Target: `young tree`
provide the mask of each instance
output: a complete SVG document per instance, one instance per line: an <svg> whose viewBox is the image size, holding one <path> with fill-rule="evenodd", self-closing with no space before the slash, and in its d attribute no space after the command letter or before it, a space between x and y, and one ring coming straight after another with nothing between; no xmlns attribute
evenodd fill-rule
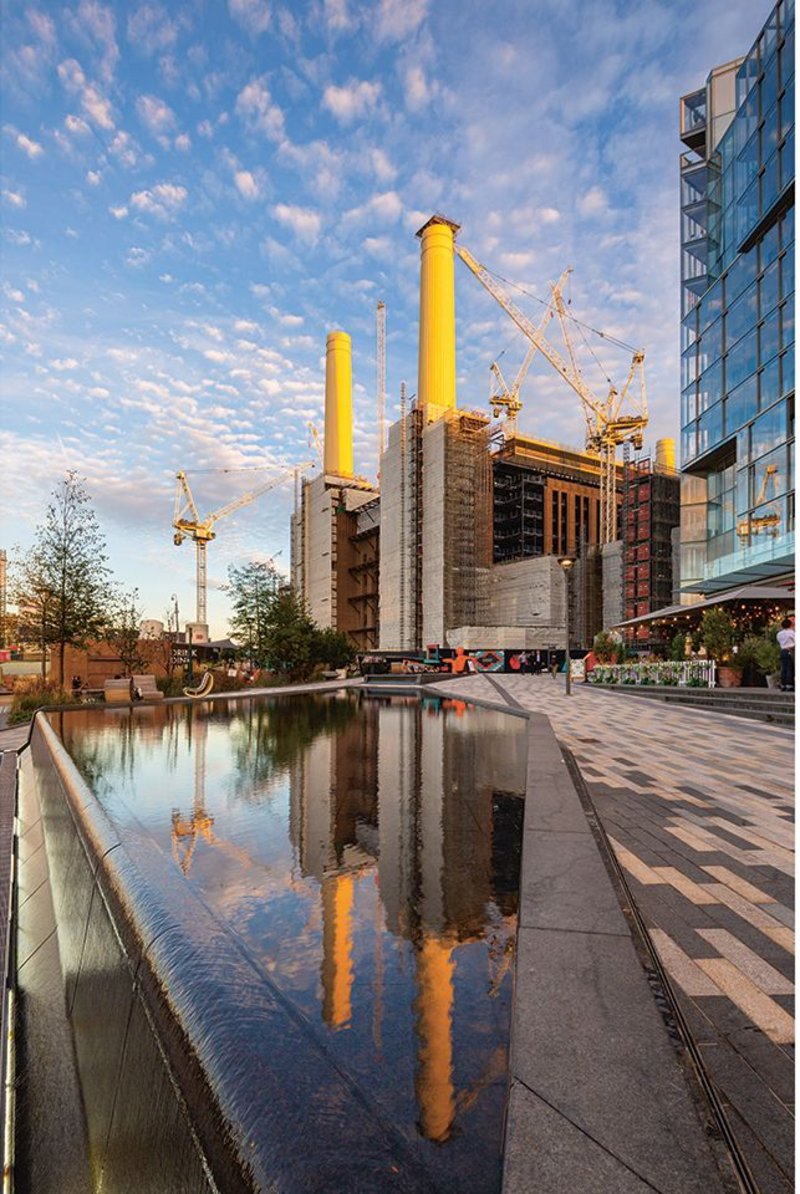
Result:
<svg viewBox="0 0 800 1194"><path fill-rule="evenodd" d="M67 645L80 645L101 633L104 625L110 571L108 567L104 539L83 483L75 471L69 471L54 492L43 523L37 528L35 542L20 565L17 599L20 610L30 610L32 621L37 627L37 638L45 649L48 645L58 647L59 677L63 682L65 649Z"/></svg>
<svg viewBox="0 0 800 1194"><path fill-rule="evenodd" d="M142 670L146 662L146 657L142 650L140 628L144 610L138 604L139 596L138 587L130 590L118 589L112 593L109 599L108 621L105 631L105 638L115 650L123 665L123 672L126 677Z"/></svg>
<svg viewBox="0 0 800 1194"><path fill-rule="evenodd" d="M315 651L316 639L319 632L301 600L293 590L287 589L278 592L274 597L264 637L265 662L270 671L286 673L293 681L306 679L317 661Z"/></svg>
<svg viewBox="0 0 800 1194"><path fill-rule="evenodd" d="M277 596L278 580L276 569L272 563L251 562L241 567L230 566L228 590L233 606L230 622L231 634L244 650L249 660L259 666L265 666L267 662L267 633L272 620Z"/></svg>

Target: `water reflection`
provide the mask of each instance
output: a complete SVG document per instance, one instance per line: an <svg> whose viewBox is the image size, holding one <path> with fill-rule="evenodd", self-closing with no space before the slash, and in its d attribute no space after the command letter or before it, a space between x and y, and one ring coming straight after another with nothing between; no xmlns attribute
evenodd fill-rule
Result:
<svg viewBox="0 0 800 1194"><path fill-rule="evenodd" d="M87 711L59 717L61 734L76 763L119 825L146 831L162 846L169 837L173 863L237 935L268 976L318 1026L341 1065L421 1151L426 1164L452 1187L485 1191L499 1187L525 765L525 722L453 701L318 697L126 710L118 719Z"/></svg>

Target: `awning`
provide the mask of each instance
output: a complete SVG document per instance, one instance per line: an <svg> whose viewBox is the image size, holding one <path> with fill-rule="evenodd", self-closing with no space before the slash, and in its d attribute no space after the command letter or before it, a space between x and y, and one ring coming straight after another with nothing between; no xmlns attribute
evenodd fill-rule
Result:
<svg viewBox="0 0 800 1194"><path fill-rule="evenodd" d="M716 605L747 602L764 602L777 603L793 608L795 601L794 591L782 586L767 586L750 585L715 595L690 605L673 605L656 610L644 615L618 623L612 628L617 629L668 620L683 615L690 615Z"/></svg>

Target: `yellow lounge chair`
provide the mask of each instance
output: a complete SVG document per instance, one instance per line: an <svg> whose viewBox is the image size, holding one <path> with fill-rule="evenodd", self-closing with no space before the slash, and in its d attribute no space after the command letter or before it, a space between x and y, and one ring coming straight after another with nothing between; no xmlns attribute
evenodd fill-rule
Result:
<svg viewBox="0 0 800 1194"><path fill-rule="evenodd" d="M199 685L195 687L184 687L183 692L185 696L195 698L208 696L213 689L214 681L214 675L209 671L203 675Z"/></svg>

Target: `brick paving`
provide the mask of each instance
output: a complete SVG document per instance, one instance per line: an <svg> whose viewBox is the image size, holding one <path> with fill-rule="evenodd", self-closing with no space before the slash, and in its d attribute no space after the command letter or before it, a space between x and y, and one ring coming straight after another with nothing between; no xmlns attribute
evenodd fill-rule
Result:
<svg viewBox="0 0 800 1194"><path fill-rule="evenodd" d="M794 947L793 886L794 731L691 708L677 708L598 692L578 683L567 699L561 678L504 675L471 677L434 686L460 695L515 704L547 715L560 741L573 753L694 1038L758 1188L766 1194L784 1194L793 1189Z"/></svg>

